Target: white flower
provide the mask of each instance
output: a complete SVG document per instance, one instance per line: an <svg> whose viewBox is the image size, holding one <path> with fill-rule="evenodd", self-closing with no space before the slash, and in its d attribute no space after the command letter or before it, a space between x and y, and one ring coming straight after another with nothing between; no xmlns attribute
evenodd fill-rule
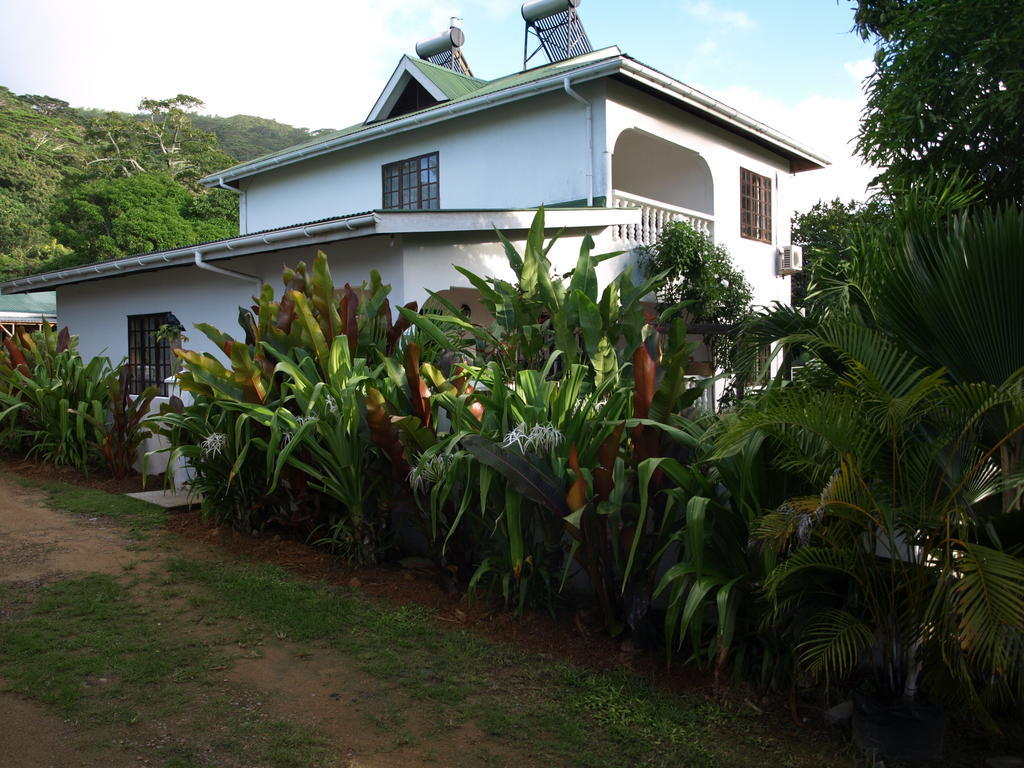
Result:
<svg viewBox="0 0 1024 768"><path fill-rule="evenodd" d="M552 424L539 424L527 430L526 423L522 422L506 435L501 443L506 448L516 445L523 454L532 451L538 453L550 452L564 441L564 435Z"/></svg>
<svg viewBox="0 0 1024 768"><path fill-rule="evenodd" d="M201 454L204 459L209 459L222 453L227 441L227 435L220 433L212 433L200 442L201 450Z"/></svg>
<svg viewBox="0 0 1024 768"><path fill-rule="evenodd" d="M339 407L336 401L331 394L325 395L325 403L327 411L332 415L338 415L339 411Z"/></svg>
<svg viewBox="0 0 1024 768"><path fill-rule="evenodd" d="M564 437L560 431L555 428L553 424L549 423L542 425L537 425L532 428L527 439L529 447L534 449L538 452L549 452L553 450L557 447L564 441Z"/></svg>
<svg viewBox="0 0 1024 768"><path fill-rule="evenodd" d="M525 453L530 444L530 439L526 431L526 422L522 422L517 426L504 437L502 444L505 447L511 447L513 444L518 446L521 452Z"/></svg>
<svg viewBox="0 0 1024 768"><path fill-rule="evenodd" d="M414 491L422 492L428 484L436 483L442 480L452 461L450 456L445 454L434 454L429 456L421 455L419 462L409 473L408 480Z"/></svg>

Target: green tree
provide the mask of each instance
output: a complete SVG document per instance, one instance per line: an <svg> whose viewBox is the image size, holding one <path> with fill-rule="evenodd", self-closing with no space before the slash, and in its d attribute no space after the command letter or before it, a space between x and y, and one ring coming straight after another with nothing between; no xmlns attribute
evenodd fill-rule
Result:
<svg viewBox="0 0 1024 768"><path fill-rule="evenodd" d="M62 243L73 249L73 255L58 257L43 264L44 269L64 267L187 245L237 235L237 201L230 193L214 191L197 196L168 176L160 173L139 173L127 177L91 179L72 185L54 202L50 232Z"/></svg>
<svg viewBox="0 0 1024 768"><path fill-rule="evenodd" d="M93 120L88 131L88 139L94 143L98 154L87 165L93 174L129 176L139 173L162 172L190 187L198 189L197 180L206 174L233 164L233 159L219 148L216 135L200 129L193 123L194 111L204 106L202 101L184 93L171 98L160 100L146 98L139 102L140 114L132 116L111 112Z"/></svg>
<svg viewBox="0 0 1024 768"><path fill-rule="evenodd" d="M307 141L323 131L308 131L308 130L281 123L277 121L248 115L236 115L229 117L194 115L191 118L194 125L217 136L221 149L239 163Z"/></svg>
<svg viewBox="0 0 1024 768"><path fill-rule="evenodd" d="M683 302L694 323L731 326L739 322L749 311L752 298L752 290L743 273L735 267L726 248L684 222L671 222L664 227L656 244L641 251L639 264L647 275L665 274L664 281L657 294L659 307L664 309ZM730 360L732 345L727 336L720 334L708 334L705 339L719 364L726 367Z"/></svg>
<svg viewBox="0 0 1024 768"><path fill-rule="evenodd" d="M960 169L983 184L985 197L991 202L1024 199L1024 69L1021 48L1024 37L1024 4L1017 0L973 0L964 3L945 0L855 0L855 28L864 39L876 42L875 71L866 84L867 105L857 144L858 152L868 161L885 169L876 180L885 187L910 184L933 177L945 178Z"/></svg>
<svg viewBox="0 0 1024 768"><path fill-rule="evenodd" d="M804 269L792 277L791 288L791 304L796 307L805 307L816 277L832 277L842 273L850 257L860 231L883 223L887 214L884 201L878 196L866 202L851 201L844 203L838 197L828 202L820 201L806 212L794 214L792 222L792 242L804 248Z"/></svg>
<svg viewBox="0 0 1024 768"><path fill-rule="evenodd" d="M85 156L84 127L66 103L46 96L18 96L0 86L0 278L4 279L31 269L50 245L48 231L48 210L64 179L83 165Z"/></svg>

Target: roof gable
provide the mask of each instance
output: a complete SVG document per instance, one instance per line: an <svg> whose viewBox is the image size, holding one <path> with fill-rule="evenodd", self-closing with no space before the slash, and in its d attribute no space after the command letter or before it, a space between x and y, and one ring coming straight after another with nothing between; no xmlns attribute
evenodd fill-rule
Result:
<svg viewBox="0 0 1024 768"><path fill-rule="evenodd" d="M403 56L390 79L371 110L365 122L371 123L396 117L433 106L472 92L486 83L429 63Z"/></svg>

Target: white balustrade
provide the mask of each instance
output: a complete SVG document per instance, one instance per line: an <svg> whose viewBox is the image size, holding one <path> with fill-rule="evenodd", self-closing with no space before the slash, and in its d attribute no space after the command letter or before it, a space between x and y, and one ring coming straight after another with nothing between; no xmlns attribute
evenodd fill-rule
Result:
<svg viewBox="0 0 1024 768"><path fill-rule="evenodd" d="M613 194L613 208L639 208L641 212L641 221L637 224L615 225L614 230L614 238L629 248L653 245L657 240L663 227L670 222L684 221L696 230L710 237L714 237L714 218L703 213L658 201L634 194L615 190Z"/></svg>

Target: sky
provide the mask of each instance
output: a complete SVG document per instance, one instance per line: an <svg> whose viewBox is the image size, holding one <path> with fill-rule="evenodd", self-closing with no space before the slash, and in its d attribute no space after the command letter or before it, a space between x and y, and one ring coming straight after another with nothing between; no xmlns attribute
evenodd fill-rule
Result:
<svg viewBox="0 0 1024 768"><path fill-rule="evenodd" d="M416 41L443 32L452 16L459 17L467 39L463 51L476 76L491 78L518 71L522 67L524 25L517 0L179 0L172 3L137 0L0 0L0 84L17 93L47 94L77 106L133 111L142 98L165 98L183 92L203 99L211 115L251 114L309 128L340 128L363 120L403 53L413 54ZM833 161L831 168L797 175L790 203L801 212L821 198L864 199L866 185L876 171L861 165L851 152L863 103L862 80L872 72L872 48L851 32L852 12L849 0L582 0L578 10L595 48L617 45L626 53L790 135Z"/></svg>

